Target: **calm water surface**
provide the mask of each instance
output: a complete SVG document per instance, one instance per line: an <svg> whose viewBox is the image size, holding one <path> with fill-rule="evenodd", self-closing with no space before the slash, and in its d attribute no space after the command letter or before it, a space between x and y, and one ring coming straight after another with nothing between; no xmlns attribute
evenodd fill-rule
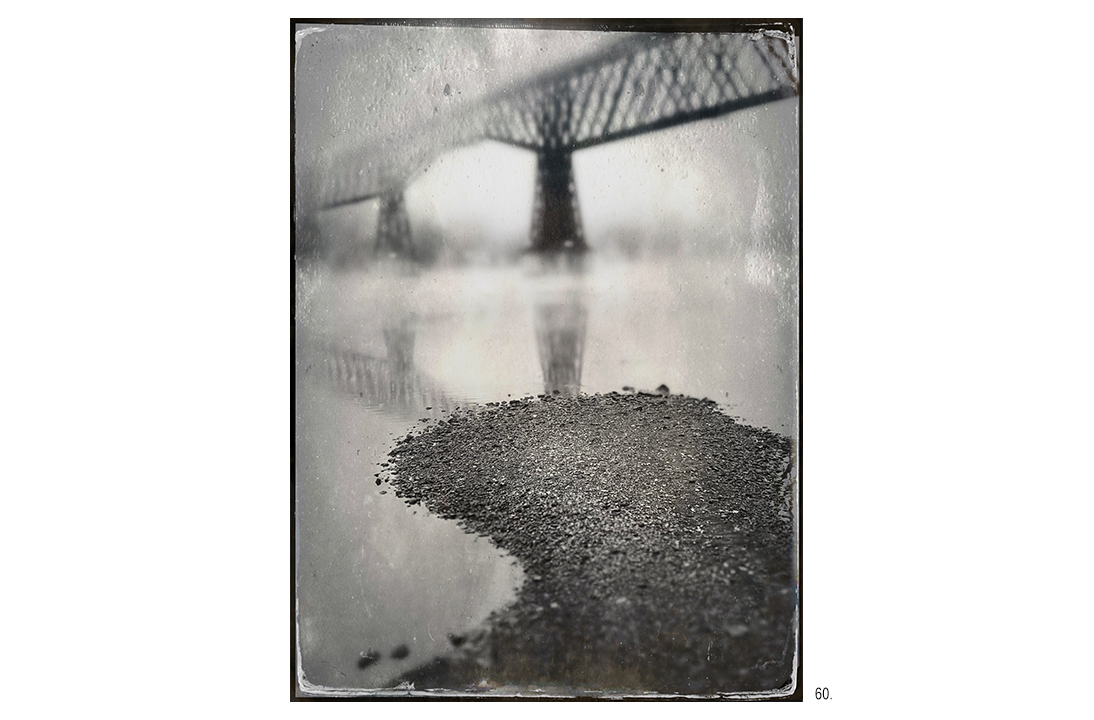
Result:
<svg viewBox="0 0 1094 720"><path fill-rule="evenodd" d="M798 357L797 292L789 262L743 256L735 261L696 259L614 261L592 255L577 269L552 268L530 257L517 266L422 269L391 261L353 272L303 267L297 279L296 370L296 514L298 629L301 664L309 684L335 688L383 687L402 673L452 649L447 636L480 627L489 614L511 601L524 577L513 559L485 539L468 535L453 522L433 517L421 506L410 507L373 481L395 439L462 406L557 391L564 393L621 391L624 386L651 391L664 383L673 392L717 400L729 414L796 438ZM383 658L363 669L357 663L369 650ZM393 660L392 649L405 644L409 656Z"/></svg>

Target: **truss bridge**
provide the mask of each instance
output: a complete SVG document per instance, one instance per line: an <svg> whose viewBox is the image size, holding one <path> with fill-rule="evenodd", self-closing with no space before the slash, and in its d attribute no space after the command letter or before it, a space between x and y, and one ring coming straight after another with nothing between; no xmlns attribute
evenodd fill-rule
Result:
<svg viewBox="0 0 1094 720"><path fill-rule="evenodd" d="M504 89L449 113L439 115L398 142L382 142L352 150L333 160L328 173L308 179L322 209L377 199L380 203L376 249L404 254L412 247L410 225L403 196L406 186L443 152L484 140L492 140L534 152L537 157L531 234L531 249L543 251L586 250L572 162L573 153L591 147L800 95L796 39L782 32L764 31L749 34L653 34L627 37L595 55Z"/></svg>

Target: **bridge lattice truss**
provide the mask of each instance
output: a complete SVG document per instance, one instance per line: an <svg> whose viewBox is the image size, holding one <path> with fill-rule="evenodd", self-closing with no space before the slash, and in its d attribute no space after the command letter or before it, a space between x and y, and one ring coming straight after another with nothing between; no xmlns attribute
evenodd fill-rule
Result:
<svg viewBox="0 0 1094 720"><path fill-rule="evenodd" d="M400 150L399 157L386 157L365 150L340 159L321 191L324 207L334 207L379 196L398 197L408 182L445 150L489 139L537 152L536 197L532 231L533 246L548 248L574 242L583 246L571 161L574 151L697 120L714 117L798 95L797 52L783 34L766 32L754 34L705 34L649 35L627 38L596 56L543 75L483 99L437 120L413 135L415 141L384 144Z"/></svg>
<svg viewBox="0 0 1094 720"><path fill-rule="evenodd" d="M601 56L544 77L483 104L477 130L481 136L532 150L562 148L573 151L700 119L712 117L795 95L798 87L790 50L783 39L767 36L690 34L674 36L655 36L627 41Z"/></svg>

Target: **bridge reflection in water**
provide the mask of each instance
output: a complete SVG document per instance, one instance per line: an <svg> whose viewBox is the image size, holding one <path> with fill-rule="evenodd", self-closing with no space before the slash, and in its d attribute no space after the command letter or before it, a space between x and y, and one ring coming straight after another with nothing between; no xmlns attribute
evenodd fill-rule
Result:
<svg viewBox="0 0 1094 720"><path fill-rule="evenodd" d="M387 351L387 357L378 357L328 344L322 351L327 377L339 390L372 406L409 415L419 415L424 407L439 413L448 412L455 404L436 382L414 367L414 349L417 330L414 317L404 317L385 324L382 331Z"/></svg>
<svg viewBox="0 0 1094 720"><path fill-rule="evenodd" d="M413 315L384 323L382 330L387 357L378 357L328 343L322 350L322 362L327 379L344 394L357 398L371 406L408 415L419 415L423 409L432 410L434 415L445 414L459 404L440 384L415 367L414 356L418 325ZM535 340L545 393L575 396L580 393L588 313L586 302L580 289L538 294L533 305Z"/></svg>
<svg viewBox="0 0 1094 720"><path fill-rule="evenodd" d="M575 396L580 392L582 367L585 345L587 318L587 307L578 291L571 291L557 299L541 299L534 307L536 341L546 394L559 394Z"/></svg>

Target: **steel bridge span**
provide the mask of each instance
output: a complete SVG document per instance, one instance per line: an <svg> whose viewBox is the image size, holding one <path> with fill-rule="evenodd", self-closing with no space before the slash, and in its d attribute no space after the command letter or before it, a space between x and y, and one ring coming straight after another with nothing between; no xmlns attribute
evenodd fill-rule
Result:
<svg viewBox="0 0 1094 720"><path fill-rule="evenodd" d="M381 142L352 150L334 160L328 173L308 179L319 208L328 209L375 199L379 202L376 250L408 255L412 250L410 225L403 190L441 153L484 140L493 140L537 153L531 239L533 251L586 250L572 163L572 153L591 147L800 95L796 39L782 32L763 31L749 34L654 34L626 38L596 55L530 79L437 118L395 142Z"/></svg>

